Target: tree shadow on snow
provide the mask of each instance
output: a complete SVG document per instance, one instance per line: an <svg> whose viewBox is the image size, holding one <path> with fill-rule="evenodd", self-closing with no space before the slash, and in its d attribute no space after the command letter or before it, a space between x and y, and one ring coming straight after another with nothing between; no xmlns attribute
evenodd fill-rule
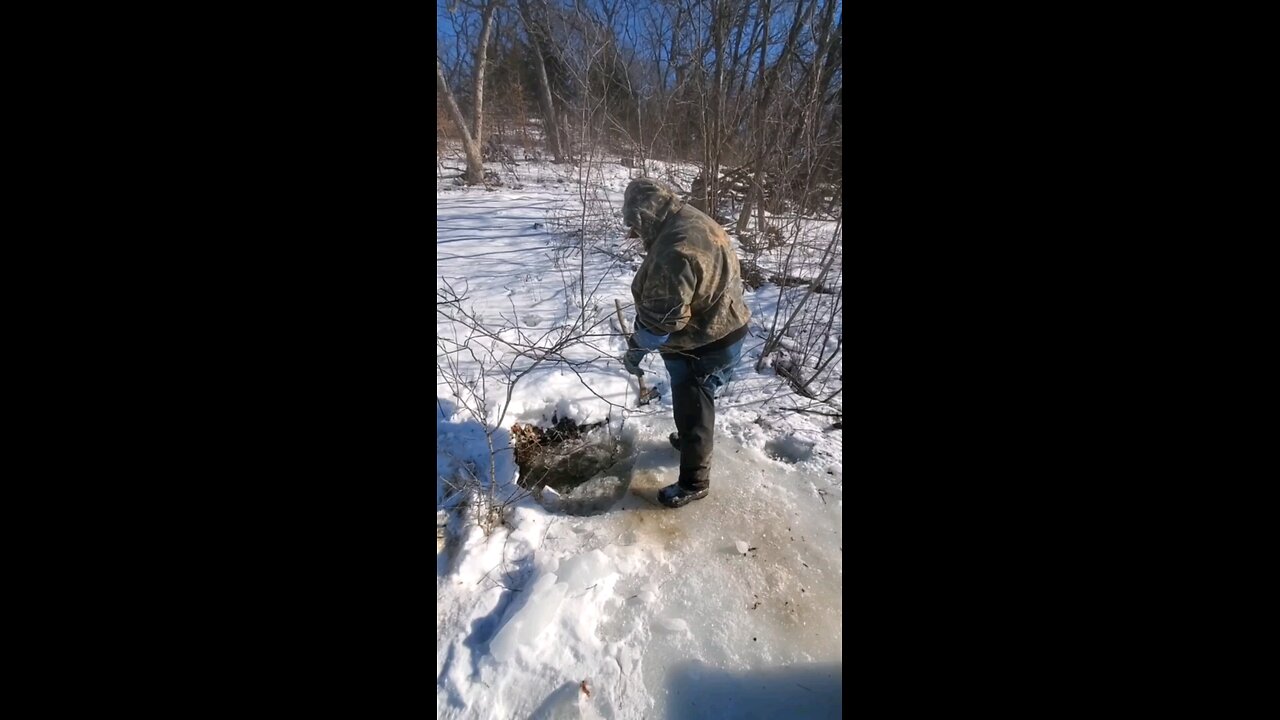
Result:
<svg viewBox="0 0 1280 720"><path fill-rule="evenodd" d="M669 696L667 717L673 720L704 720L709 717L727 717L749 719L797 718L808 719L840 718L842 709L842 663L797 664L735 673L722 670L702 663L688 662L675 667L668 674Z"/></svg>
<svg viewBox="0 0 1280 720"><path fill-rule="evenodd" d="M501 594L493 609L487 614L474 620L462 642L463 646L467 648L471 666L471 679L479 678L482 659L490 655L490 643L504 624L528 602L528 590L532 573L532 557L518 558L495 570L490 577L504 586ZM457 657L452 647L437 678L437 685L446 687L453 705L461 707L465 706L460 695L450 682L446 682L452 665Z"/></svg>
<svg viewBox="0 0 1280 720"><path fill-rule="evenodd" d="M532 575L532 557L518 558L493 572L494 580L504 586L502 594L491 612L474 620L463 643L470 651L473 678L479 678L481 660L490 655L490 643L507 621L514 616L530 600L528 589L533 584L529 581Z"/></svg>

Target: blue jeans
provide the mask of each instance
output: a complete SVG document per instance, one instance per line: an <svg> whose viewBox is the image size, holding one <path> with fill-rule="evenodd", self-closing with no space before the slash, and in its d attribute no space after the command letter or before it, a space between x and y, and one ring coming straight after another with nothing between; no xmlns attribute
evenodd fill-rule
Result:
<svg viewBox="0 0 1280 720"><path fill-rule="evenodd" d="M664 353L662 357L670 377L674 419L680 440L681 454L679 484L689 490L701 490L709 487L709 473L712 454L715 413L714 400L718 393L732 378L734 370L742 355L745 337L730 346L701 355L672 353Z"/></svg>

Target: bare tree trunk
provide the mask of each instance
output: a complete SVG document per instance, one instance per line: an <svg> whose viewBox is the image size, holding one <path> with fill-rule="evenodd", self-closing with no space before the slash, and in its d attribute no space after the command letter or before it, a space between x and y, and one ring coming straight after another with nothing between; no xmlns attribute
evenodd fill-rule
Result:
<svg viewBox="0 0 1280 720"><path fill-rule="evenodd" d="M753 175L750 181L750 186L745 196L742 208L736 226L739 233L745 232L749 224L750 215L753 205L760 193L759 180L760 180L758 172ZM763 226L761 226L760 230L763 230Z"/></svg>
<svg viewBox="0 0 1280 720"><path fill-rule="evenodd" d="M765 191L763 183L765 179L761 172L757 170L753 185L757 190L757 229L763 235L766 231L766 218L765 214L766 200Z"/></svg>
<svg viewBox="0 0 1280 720"><path fill-rule="evenodd" d="M708 208L708 216L716 219L720 190L719 171L723 131L723 120L725 101L724 57L725 53L725 27L727 6L719 0L713 2L712 27L712 37L715 59L713 79L712 124L707 134L709 138L709 151L707 160Z"/></svg>
<svg viewBox="0 0 1280 720"><path fill-rule="evenodd" d="M485 70L487 62L487 48L491 35L494 17L497 7L497 0L491 0L484 8L482 18L482 26L479 41L475 54L474 89L474 125L473 138L477 144L484 142L483 127L483 110Z"/></svg>
<svg viewBox="0 0 1280 720"><path fill-rule="evenodd" d="M764 79L764 93L757 105L753 136L759 141L764 141L764 121L772 85L772 79L765 72L768 43L770 0L762 0L761 13L763 30L757 77ZM756 161L756 168L750 190L745 199L738 221L737 228L740 234L745 231L749 223L753 201L758 201L763 208L762 175L763 158L761 154ZM758 232L764 233L764 214L759 211Z"/></svg>
<svg viewBox="0 0 1280 720"><path fill-rule="evenodd" d="M755 193L755 199L758 204L759 230L764 231L763 192L763 182L767 168L766 159L777 141L780 130L767 131L764 122L770 106L773 91L780 73L781 67L795 47L801 28L809 20L817 5L818 0L813 0L807 6L800 0L794 19L781 52L766 74L765 61L768 48L768 27L766 19L765 32L766 41L762 44L758 70L763 78L762 96L757 107L757 114L753 136L758 144L757 155L752 159L756 169L752 189L760 188L760 193ZM744 230L748 224L751 207L750 196L743 208L738 220L738 230ZM769 11L769 1L764 0L763 11L766 17Z"/></svg>
<svg viewBox="0 0 1280 720"><path fill-rule="evenodd" d="M437 57L437 87L444 95L447 107L451 117L461 133L463 147L466 158L466 168L465 179L468 184L478 184L483 182L483 164L478 143L472 135L465 118L460 110L444 76L442 65Z"/></svg>
<svg viewBox="0 0 1280 720"><path fill-rule="evenodd" d="M474 100L473 121L469 127L445 78L441 61L437 56L437 87L444 95L449 112L463 137L463 144L466 161L465 181L469 184L474 185L483 183L484 177L483 159L480 148L483 141L483 95L487 48L492 32L494 15L497 8L497 1L493 0L483 9L480 39L476 50L473 83Z"/></svg>
<svg viewBox="0 0 1280 720"><path fill-rule="evenodd" d="M518 0L519 11L535 56L535 74L538 86L537 96L544 120L544 131L546 146L556 163L564 163L564 154L561 142L562 139L547 72L544 45L548 36L544 25L530 13L529 0Z"/></svg>
<svg viewBox="0 0 1280 720"><path fill-rule="evenodd" d="M553 156L554 162L559 163L564 162L564 153L562 148L560 130L550 90L549 80L545 68L545 60L540 48L536 53L537 66L536 75L539 86L538 100L541 106L544 118L544 133L547 143L547 147Z"/></svg>

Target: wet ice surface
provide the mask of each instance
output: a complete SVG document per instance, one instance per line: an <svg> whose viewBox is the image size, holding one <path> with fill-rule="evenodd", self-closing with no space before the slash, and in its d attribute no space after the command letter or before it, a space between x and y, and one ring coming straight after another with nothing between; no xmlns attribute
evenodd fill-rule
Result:
<svg viewBox="0 0 1280 720"><path fill-rule="evenodd" d="M656 491L675 480L679 455L666 443L667 425L657 413L631 427L637 450L629 487L612 508L591 517L558 516L538 506L521 509L522 526L507 543L529 542L533 551L521 591L504 591L491 620L492 640L465 642L445 664L439 682L449 700L438 707L444 717L561 717L664 718L704 717L717 706L739 717L786 717L838 717L840 708L842 543L840 526L842 489L838 477L815 465L783 463L717 432L711 494L676 511L658 505ZM473 700L482 694L490 706L481 710ZM581 680L589 680L591 696L580 691Z"/></svg>
<svg viewBox="0 0 1280 720"><path fill-rule="evenodd" d="M652 603L632 607L653 619L657 628L641 654L644 684L667 718L716 706L712 689L699 690L680 679L698 671L688 665L696 657L704 670L739 671L720 677L725 702L761 677L795 666L827 666L825 671L814 670L814 685L839 692L842 632L841 603L842 568L841 507L842 489L826 471L788 467L718 434L713 464L712 493L676 512L655 507L657 490L674 479L677 452L654 441L638 460L629 498L620 505L620 521L635 543L630 550L652 558L651 573L635 580L641 585L654 580L663 588ZM688 633L666 630L668 619L688 622ZM604 632L624 628L628 619L623 615ZM834 687L829 680L831 666L836 666ZM754 548L743 554L737 541Z"/></svg>

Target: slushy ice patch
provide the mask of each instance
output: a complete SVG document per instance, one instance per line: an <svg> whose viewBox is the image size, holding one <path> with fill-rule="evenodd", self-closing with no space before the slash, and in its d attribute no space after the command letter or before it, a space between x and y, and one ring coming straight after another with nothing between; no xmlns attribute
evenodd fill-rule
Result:
<svg viewBox="0 0 1280 720"><path fill-rule="evenodd" d="M516 461L519 468L518 484L528 489L540 503L550 511L574 515L586 515L604 512L625 495L630 480L630 461L633 450L605 421L580 425L571 418L556 419L553 415L552 427L545 428L518 423L512 427Z"/></svg>

